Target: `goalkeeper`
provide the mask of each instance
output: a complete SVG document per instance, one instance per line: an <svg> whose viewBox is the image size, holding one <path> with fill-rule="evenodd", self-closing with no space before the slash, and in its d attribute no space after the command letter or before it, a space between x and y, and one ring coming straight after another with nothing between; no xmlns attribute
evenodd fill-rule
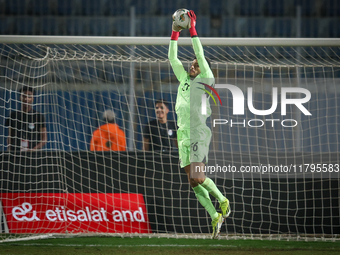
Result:
<svg viewBox="0 0 340 255"><path fill-rule="evenodd" d="M192 62L189 72L186 72L177 55L178 48L177 41L182 28L173 23L172 28L172 32L168 55L173 70L176 77L180 83L178 88L176 104L175 108L178 121L178 134L177 132L180 163L181 167L184 167L186 173L190 184L202 206L207 210L212 220L212 225L213 231L212 238L216 238L219 234L221 226L225 218L229 216L230 212L229 202L218 189L215 184L210 178L206 177L203 171L208 158L208 154L211 137L211 130L206 124L206 119L210 116L211 112L209 102L207 102L207 115L201 114L202 100L202 96L204 93L205 84L212 86L214 85L214 77L210 68L210 64L204 56L203 48L199 39L195 28L196 22L196 15L192 10L187 14L190 18L190 24L189 29L196 58ZM209 193L219 201L222 214L218 213L212 203L210 198Z"/></svg>

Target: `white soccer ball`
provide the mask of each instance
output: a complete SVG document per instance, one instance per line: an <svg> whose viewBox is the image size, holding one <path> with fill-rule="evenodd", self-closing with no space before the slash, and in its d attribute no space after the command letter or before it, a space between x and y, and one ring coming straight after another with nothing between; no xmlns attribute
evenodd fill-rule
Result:
<svg viewBox="0 0 340 255"><path fill-rule="evenodd" d="M174 23L182 29L189 29L190 19L188 15L189 10L185 9L178 9L172 16Z"/></svg>

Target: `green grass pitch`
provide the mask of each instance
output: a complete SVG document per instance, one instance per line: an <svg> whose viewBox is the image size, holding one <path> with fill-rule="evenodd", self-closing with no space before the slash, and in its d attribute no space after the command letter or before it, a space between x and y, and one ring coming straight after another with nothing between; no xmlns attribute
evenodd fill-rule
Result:
<svg viewBox="0 0 340 255"><path fill-rule="evenodd" d="M200 254L207 254L211 255L220 254L236 254L241 255L245 254L249 255L282 254L293 255L297 254L302 255L313 255L340 254L340 242L322 241L312 241L308 242L300 241L280 241L258 240L221 240L199 239L152 238L142 238L136 237L132 238L112 237L77 237L75 238L53 238L40 240L20 241L0 243L0 254L28 254L46 254L51 255L60 254L64 255L81 254L122 254L126 255L131 254L174 254L178 255L185 254L195 255Z"/></svg>

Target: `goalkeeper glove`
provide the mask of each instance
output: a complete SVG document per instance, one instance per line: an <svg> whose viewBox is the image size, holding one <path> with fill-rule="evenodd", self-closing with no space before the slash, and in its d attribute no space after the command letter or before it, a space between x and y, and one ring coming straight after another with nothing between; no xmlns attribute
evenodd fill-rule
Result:
<svg viewBox="0 0 340 255"><path fill-rule="evenodd" d="M180 33L181 29L182 30L180 26L175 25L174 21L172 24L172 31L171 40L175 40L177 41L179 37Z"/></svg>
<svg viewBox="0 0 340 255"><path fill-rule="evenodd" d="M190 19L189 30L191 37L196 36L197 36L196 27L195 29L196 21L196 16L193 10L190 10L190 12L188 12L188 15Z"/></svg>
<svg viewBox="0 0 340 255"><path fill-rule="evenodd" d="M179 32L183 29L181 27L175 24L175 22L173 22L172 25L172 30L176 32Z"/></svg>

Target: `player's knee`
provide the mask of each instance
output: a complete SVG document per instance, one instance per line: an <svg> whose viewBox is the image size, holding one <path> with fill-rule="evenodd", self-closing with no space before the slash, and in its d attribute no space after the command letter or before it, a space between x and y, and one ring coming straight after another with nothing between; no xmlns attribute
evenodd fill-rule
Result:
<svg viewBox="0 0 340 255"><path fill-rule="evenodd" d="M193 183L196 187L198 184L202 184L203 183L205 179L203 178L190 178L190 183L192 187L194 185L192 185Z"/></svg>

